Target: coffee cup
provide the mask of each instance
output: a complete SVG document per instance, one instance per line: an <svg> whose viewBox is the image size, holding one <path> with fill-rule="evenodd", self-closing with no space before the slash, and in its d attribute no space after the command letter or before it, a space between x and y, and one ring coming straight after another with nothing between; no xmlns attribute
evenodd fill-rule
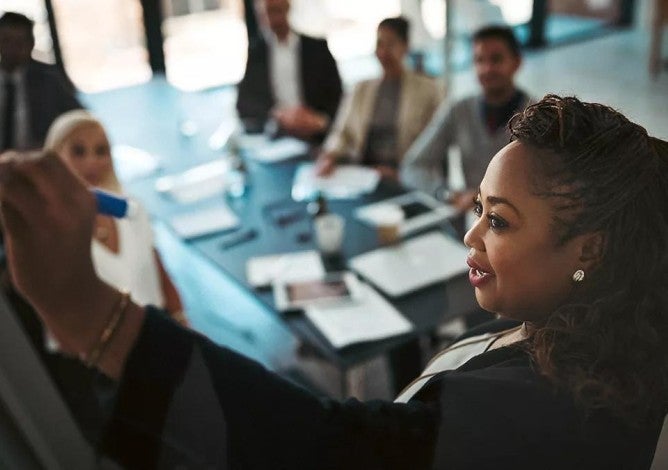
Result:
<svg viewBox="0 0 668 470"><path fill-rule="evenodd" d="M399 242L401 238L401 228L405 218L404 213L400 206L392 204L388 204L383 207L378 209L375 216L377 229L378 240L381 245L390 245Z"/></svg>
<svg viewBox="0 0 668 470"><path fill-rule="evenodd" d="M332 213L328 213L315 218L314 221L315 240L319 250L324 254L329 255L337 253L340 251L343 242L345 227L345 219L340 215Z"/></svg>

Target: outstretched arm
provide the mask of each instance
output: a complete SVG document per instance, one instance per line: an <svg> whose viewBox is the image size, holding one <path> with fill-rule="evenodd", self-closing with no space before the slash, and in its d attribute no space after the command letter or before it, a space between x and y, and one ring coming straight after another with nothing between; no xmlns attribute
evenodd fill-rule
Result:
<svg viewBox="0 0 668 470"><path fill-rule="evenodd" d="M96 206L93 196L55 154L21 154L9 152L0 156L0 212L4 222L7 256L14 286L33 306L49 329L59 341L64 352L84 357L94 350L120 298L120 294L96 276L90 254L90 242ZM110 377L120 377L125 360L137 337L144 317L143 309L133 304L129 304L113 338L101 359L99 366Z"/></svg>
<svg viewBox="0 0 668 470"><path fill-rule="evenodd" d="M97 278L90 257L90 241L96 205L91 194L55 154L25 156L9 152L0 157L0 200L11 272L17 289L30 301L66 352L88 359L102 341L106 344L95 364L104 374L120 380L117 405L101 450L130 467L138 467L136 459L151 458L158 463L165 448L170 450L172 456L187 456L190 462L218 462L224 447L231 466L241 468L425 468L431 459L437 411L425 405L339 403L320 399L265 370L261 366L176 325L169 320L130 302L118 318L120 294ZM212 439L206 427L213 431L219 446L206 445Z"/></svg>
<svg viewBox="0 0 668 470"><path fill-rule="evenodd" d="M187 333L159 313L149 310L138 341L128 360L118 397L118 406L108 430L103 449L129 466L153 467L152 462L147 460L156 451L135 455L131 450L136 447L154 449L164 442L178 442L182 453L192 460L214 465L220 458L221 447L225 447L226 460L231 468L360 468L413 469L426 468L430 465L438 410L423 404L361 403L353 400L343 403L319 398L266 370L260 365L227 349L219 347L195 333ZM197 399L187 401L188 395ZM184 428L194 430L190 435Z"/></svg>

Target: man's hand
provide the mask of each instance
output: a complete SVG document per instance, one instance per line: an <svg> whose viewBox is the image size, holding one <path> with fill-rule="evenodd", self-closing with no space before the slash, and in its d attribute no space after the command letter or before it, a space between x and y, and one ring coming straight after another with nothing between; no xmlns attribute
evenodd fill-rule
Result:
<svg viewBox="0 0 668 470"><path fill-rule="evenodd" d="M272 116L284 132L302 138L308 138L322 132L327 128L328 121L328 117L307 107L301 105L292 107L279 108L272 110Z"/></svg>
<svg viewBox="0 0 668 470"><path fill-rule="evenodd" d="M328 152L322 152L319 156L316 162L315 167L315 171L317 176L329 176L335 170L336 166L336 157L332 154Z"/></svg>
<svg viewBox="0 0 668 470"><path fill-rule="evenodd" d="M380 174L381 178L396 181L398 181L398 170L393 167L385 165L378 165L373 168Z"/></svg>

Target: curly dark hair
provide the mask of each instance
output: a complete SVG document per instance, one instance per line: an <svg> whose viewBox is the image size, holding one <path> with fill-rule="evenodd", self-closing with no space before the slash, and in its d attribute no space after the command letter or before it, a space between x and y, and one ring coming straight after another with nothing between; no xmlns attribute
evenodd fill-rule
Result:
<svg viewBox="0 0 668 470"><path fill-rule="evenodd" d="M555 244L562 244L579 234L600 233L604 240L603 254L599 263L573 291L572 297L540 325L527 344L537 369L553 382L571 392L576 402L588 412L607 409L631 425L641 426L663 417L668 408L668 142L649 136L646 130L610 107L599 104L582 102L576 98L549 95L512 118L509 124L512 139L528 145L534 158L533 188L536 194L549 200L554 209Z"/></svg>

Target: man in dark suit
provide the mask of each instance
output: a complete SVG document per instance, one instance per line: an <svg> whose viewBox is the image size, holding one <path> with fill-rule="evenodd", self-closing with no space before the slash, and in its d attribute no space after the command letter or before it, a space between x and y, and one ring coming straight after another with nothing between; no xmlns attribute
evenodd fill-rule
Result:
<svg viewBox="0 0 668 470"><path fill-rule="evenodd" d="M341 79L335 61L328 48L327 41L292 32L288 20L289 0L255 0L255 9L263 35L249 40L248 59L245 75L238 86L237 110L247 130L262 130L268 121L274 123L279 132L310 140L322 140L337 110L342 93Z"/></svg>
<svg viewBox="0 0 668 470"><path fill-rule="evenodd" d="M7 11L0 19L0 151L11 148L22 149L41 147L49 127L55 118L66 111L83 107L76 98L74 88L67 78L56 67L33 60L31 54L35 41L33 33L33 22L24 15Z"/></svg>

